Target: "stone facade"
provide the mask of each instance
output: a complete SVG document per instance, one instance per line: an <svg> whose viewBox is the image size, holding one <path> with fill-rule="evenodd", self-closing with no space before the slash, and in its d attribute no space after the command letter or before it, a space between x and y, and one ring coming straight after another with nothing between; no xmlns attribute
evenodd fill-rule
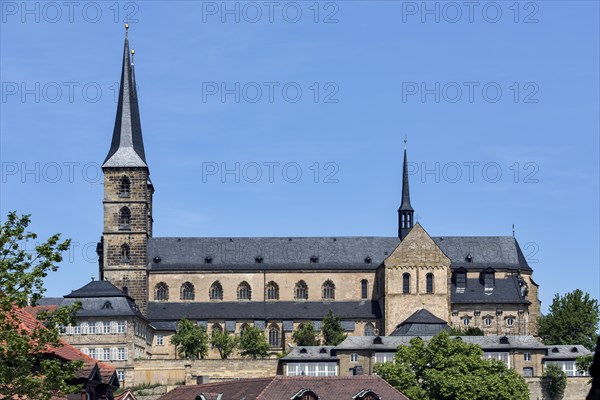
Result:
<svg viewBox="0 0 600 400"><path fill-rule="evenodd" d="M383 334L389 334L395 329L397 325L411 315L414 311L425 307L439 318L449 321L450 299L449 287L450 277L450 260L439 248L418 222L405 238L384 262L384 294L382 307L384 311ZM426 281L432 278L429 288Z"/></svg>
<svg viewBox="0 0 600 400"><path fill-rule="evenodd" d="M147 240L152 234L152 202L153 188L149 180L149 173L147 168L103 168L104 174L104 213L103 252L100 274L101 279L107 279L119 288L126 288L128 294L135 299L141 311L145 313L148 294L147 269L146 265L147 249ZM125 251L123 246L128 246Z"/></svg>

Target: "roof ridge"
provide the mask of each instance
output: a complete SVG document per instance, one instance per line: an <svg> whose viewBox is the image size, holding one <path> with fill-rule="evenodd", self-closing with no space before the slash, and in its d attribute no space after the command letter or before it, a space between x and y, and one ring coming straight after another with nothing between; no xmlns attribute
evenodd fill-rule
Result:
<svg viewBox="0 0 600 400"><path fill-rule="evenodd" d="M277 381L281 379L282 375L275 375L271 380L263 389L258 395L256 398L256 400L261 400L263 397L263 395L272 384L277 380Z"/></svg>

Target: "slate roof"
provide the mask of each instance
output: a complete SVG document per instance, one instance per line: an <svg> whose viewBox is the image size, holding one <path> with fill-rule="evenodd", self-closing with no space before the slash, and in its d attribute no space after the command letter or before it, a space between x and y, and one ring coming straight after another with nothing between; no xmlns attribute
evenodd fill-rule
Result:
<svg viewBox="0 0 600 400"><path fill-rule="evenodd" d="M458 304L474 303L483 304L489 303L520 304L529 304L530 302L522 295L517 276L512 275L505 278L495 279L495 285L491 290L486 288L478 279L467 279L467 283L465 288L457 288L453 280L451 287L451 304Z"/></svg>
<svg viewBox="0 0 600 400"><path fill-rule="evenodd" d="M449 330L450 328L445 320L437 317L427 310L423 308L415 312L399 325L396 328L389 336L398 336L402 335L407 336L433 336L443 330Z"/></svg>
<svg viewBox="0 0 600 400"><path fill-rule="evenodd" d="M298 346L293 348L292 348L290 352L280 360L287 361L335 361L340 359L331 353L336 346Z"/></svg>
<svg viewBox="0 0 600 400"><path fill-rule="evenodd" d="M129 43L127 35L125 39L121 78L116 117L111 146L102 167L147 167L143 143L134 69L129 48Z"/></svg>
<svg viewBox="0 0 600 400"><path fill-rule="evenodd" d="M399 243L398 237L242 237L230 238L220 237L212 238L190 237L186 238L168 237L155 237L148 240L148 262L150 271L187 270L207 271L238 270L363 270L375 270L393 251ZM465 268L469 270L480 270L488 268L531 271L515 238L511 236L506 237L436 237L432 238L452 262L452 268ZM318 263L310 262L313 256L318 256ZM213 261L209 264L204 261L208 256ZM262 257L262 263L256 263L256 257ZM364 262L368 256L371 260L370 265ZM471 255L471 262L466 261L467 255Z"/></svg>
<svg viewBox="0 0 600 400"><path fill-rule="evenodd" d="M149 302L147 314L153 325L157 327L167 327L167 321L178 321L182 318L201 320L213 319L222 320L275 320L279 319L302 320L322 320L330 308L336 316L342 319L376 319L381 317L381 312L378 303L374 301L337 301L329 303L319 302L295 302L289 301L267 302L222 302Z"/></svg>
<svg viewBox="0 0 600 400"><path fill-rule="evenodd" d="M81 307L76 314L77 317L103 317L126 316L136 316L145 320L145 318L138 309L133 299L108 281L93 281L89 283L65 296L60 306L68 306L77 302L81 302Z"/></svg>
<svg viewBox="0 0 600 400"><path fill-rule="evenodd" d="M162 396L159 400L194 400L202 394L206 400L215 400L220 393L220 400L279 400L292 399L303 390L310 390L316 394L320 400L329 400L352 399L358 394L366 390L371 390L383 399L390 400L408 400L403 394L399 392L381 378L377 376L349 376L315 377L301 376L297 377L287 376L276 376L268 378L243 379L189 386L181 386Z"/></svg>
<svg viewBox="0 0 600 400"><path fill-rule="evenodd" d="M489 335L485 336L459 336L463 342L480 345L484 350L497 351L502 351L510 349L544 349L547 347L534 337L530 335L518 336L502 336ZM378 337L366 336L349 336L340 344L334 350L354 350L395 351L399 345L410 345L410 341L417 336L382 336ZM426 342L430 340L434 336L418 336ZM380 339L382 343L377 343L376 338ZM457 336L450 336L454 338ZM502 340L504 337L506 341Z"/></svg>
<svg viewBox="0 0 600 400"><path fill-rule="evenodd" d="M576 359L577 357L592 354L588 349L581 345L556 345L552 346L548 346L547 355L543 357L543 361L562 360L567 360Z"/></svg>
<svg viewBox="0 0 600 400"><path fill-rule="evenodd" d="M64 296L64 298L78 298L101 297L130 297L121 290L114 286L111 282L104 280L99 280L97 281L92 281L80 288L72 291L70 294Z"/></svg>

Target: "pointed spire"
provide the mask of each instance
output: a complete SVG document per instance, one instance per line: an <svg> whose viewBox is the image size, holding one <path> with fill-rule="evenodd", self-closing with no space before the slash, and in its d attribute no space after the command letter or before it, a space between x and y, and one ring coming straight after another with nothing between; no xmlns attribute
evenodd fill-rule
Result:
<svg viewBox="0 0 600 400"><path fill-rule="evenodd" d="M410 200L409 183L408 172L407 153L406 146L407 140L405 137L404 142L403 174L402 191L402 200L400 208L398 210L398 217L399 221L398 226L398 237L402 240L406 237L412 228L414 223L414 210L411 205Z"/></svg>
<svg viewBox="0 0 600 400"><path fill-rule="evenodd" d="M414 211L410 203L409 182L408 174L407 157L406 143L406 139L404 140L405 146L404 150L403 171L402 196L402 202L399 210L407 210Z"/></svg>
<svg viewBox="0 0 600 400"><path fill-rule="evenodd" d="M102 167L147 167L143 144L141 127L134 70L131 58L133 54L129 49L128 30L129 26L125 24L125 39L122 71L116 117L111 146L104 163Z"/></svg>

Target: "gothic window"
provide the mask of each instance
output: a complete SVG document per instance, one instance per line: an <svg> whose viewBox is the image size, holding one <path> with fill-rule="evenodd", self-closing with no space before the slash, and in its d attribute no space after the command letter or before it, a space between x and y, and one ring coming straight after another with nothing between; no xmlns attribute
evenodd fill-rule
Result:
<svg viewBox="0 0 600 400"><path fill-rule="evenodd" d="M434 291L434 276L432 273L428 273L426 276L426 292L429 293L433 293Z"/></svg>
<svg viewBox="0 0 600 400"><path fill-rule="evenodd" d="M367 336L375 336L375 328L373 324L369 322L369 323L366 324L364 330L364 335Z"/></svg>
<svg viewBox="0 0 600 400"><path fill-rule="evenodd" d="M169 290L167 284L164 282L159 282L155 287L155 297L154 295L155 300L160 301L167 301L169 298Z"/></svg>
<svg viewBox="0 0 600 400"><path fill-rule="evenodd" d="M218 323L216 323L212 325L212 331L210 332L214 333L218 332L223 333L223 329L221 325Z"/></svg>
<svg viewBox="0 0 600 400"><path fill-rule="evenodd" d="M403 294L409 294L410 292L410 282L411 278L409 273L404 273L403 276Z"/></svg>
<svg viewBox="0 0 600 400"><path fill-rule="evenodd" d="M183 300L194 300L195 295L194 292L194 285L189 282L185 282L181 287L180 292L180 299Z"/></svg>
<svg viewBox="0 0 600 400"><path fill-rule="evenodd" d="M223 289L221 285L218 281L215 281L211 286L209 290L209 296L210 300L223 300Z"/></svg>
<svg viewBox="0 0 600 400"><path fill-rule="evenodd" d="M463 317L462 319L463 325L468 326L470 325L470 318L468 317Z"/></svg>
<svg viewBox="0 0 600 400"><path fill-rule="evenodd" d="M270 300L278 300L279 298L279 289L278 285L274 282L272 281L268 283L267 288L267 299Z"/></svg>
<svg viewBox="0 0 600 400"><path fill-rule="evenodd" d="M131 212L129 208L127 207L122 207L119 212L119 220L118 218L119 225L119 229L122 230L128 230L130 229L131 219Z"/></svg>
<svg viewBox="0 0 600 400"><path fill-rule="evenodd" d="M119 184L119 197L124 198L130 197L131 188L131 184L130 179L126 176L124 176L120 179Z"/></svg>
<svg viewBox="0 0 600 400"><path fill-rule="evenodd" d="M493 321L492 317L488 317L490 316L484 318L484 325L487 326L491 326L493 322Z"/></svg>
<svg viewBox="0 0 600 400"><path fill-rule="evenodd" d="M272 324L269 329L269 345L272 347L280 347L280 332L279 328L276 324Z"/></svg>
<svg viewBox="0 0 600 400"><path fill-rule="evenodd" d="M328 280L323 284L322 289L322 298L325 300L331 300L335 299L335 287L334 283L330 280Z"/></svg>
<svg viewBox="0 0 600 400"><path fill-rule="evenodd" d="M296 283L295 290L295 299L298 300L307 300L308 298L308 288L305 282L304 281L300 281Z"/></svg>
<svg viewBox="0 0 600 400"><path fill-rule="evenodd" d="M125 243L121 245L121 262L126 263L130 262L131 259L130 254L130 246L126 243Z"/></svg>
<svg viewBox="0 0 600 400"><path fill-rule="evenodd" d="M368 297L368 281L365 279L361 281L361 299L367 299Z"/></svg>
<svg viewBox="0 0 600 400"><path fill-rule="evenodd" d="M246 282L243 282L238 286L237 293L238 300L251 300L251 289L250 285Z"/></svg>
<svg viewBox="0 0 600 400"><path fill-rule="evenodd" d="M243 336L247 331L250 328L248 324L247 323L243 323L241 326L240 331L240 336Z"/></svg>
<svg viewBox="0 0 600 400"><path fill-rule="evenodd" d="M513 317L509 317L506 319L506 323L508 327L512 327L514 324L514 319Z"/></svg>

